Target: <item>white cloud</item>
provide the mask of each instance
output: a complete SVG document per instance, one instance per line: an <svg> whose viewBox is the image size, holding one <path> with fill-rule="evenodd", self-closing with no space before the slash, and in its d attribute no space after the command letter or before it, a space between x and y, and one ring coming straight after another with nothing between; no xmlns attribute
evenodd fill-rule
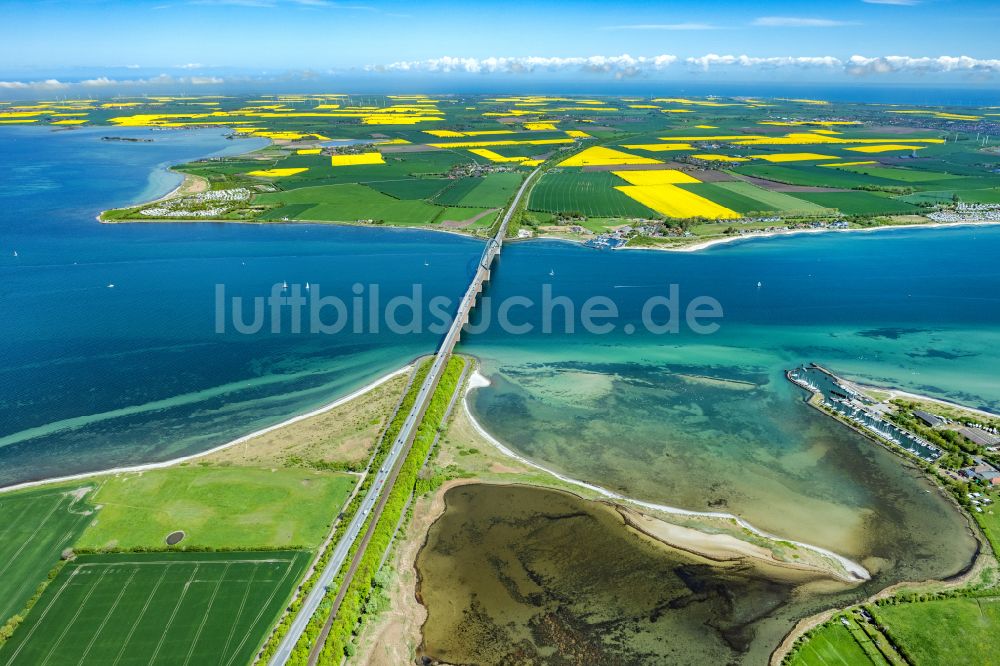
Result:
<svg viewBox="0 0 1000 666"><path fill-rule="evenodd" d="M870 4L884 5L905 6L912 6L920 4L922 0L861 0L865 3Z"/></svg>
<svg viewBox="0 0 1000 666"><path fill-rule="evenodd" d="M179 69L200 69L204 67L204 65L197 63L189 63L185 64L179 65L174 66Z"/></svg>
<svg viewBox="0 0 1000 666"><path fill-rule="evenodd" d="M166 74L162 74L155 77L136 79L114 79L106 76L102 76L78 81L68 82L52 79L36 81L0 81L0 89L33 91L64 90L76 87L81 88L99 89L106 88L141 87L155 85L219 85L225 83L225 79L212 76L197 76L176 78Z"/></svg>
<svg viewBox="0 0 1000 666"><path fill-rule="evenodd" d="M853 24L849 22L823 18L791 17L777 16L757 17L751 24L755 26L766 27L839 27Z"/></svg>
<svg viewBox="0 0 1000 666"><path fill-rule="evenodd" d="M854 55L847 62L845 67L847 72L853 75L886 74L901 72L934 73L944 73L959 72L996 74L1000 72L1000 59L980 59L964 56L917 57L903 56L892 56L870 57Z"/></svg>
<svg viewBox="0 0 1000 666"><path fill-rule="evenodd" d="M716 67L724 66L753 67L764 69L795 67L819 67L836 68L842 66L842 60L832 56L819 56L755 57L744 55L728 55L708 54L703 56L686 58L684 62L690 65L706 70Z"/></svg>
<svg viewBox="0 0 1000 666"><path fill-rule="evenodd" d="M19 81L0 81L0 89L35 90L58 90L67 88L69 84L53 79L46 79L48 80L27 82Z"/></svg>
<svg viewBox="0 0 1000 666"><path fill-rule="evenodd" d="M621 77L647 75L670 67L685 66L690 70L705 71L729 68L765 70L789 69L823 69L855 76L905 73L916 74L1000 74L1000 59L979 59L967 56L914 57L910 56L852 56L846 60L836 56L783 56L763 57L744 55L710 53L702 56L681 58L675 55L637 56L539 57L500 57L474 58L444 57L425 60L396 62L385 65L372 65L365 67L365 71L382 72L459 73L484 75L493 74L530 74L536 72L580 71Z"/></svg>
<svg viewBox="0 0 1000 666"><path fill-rule="evenodd" d="M219 85L225 82L223 78L212 76L192 76L187 80L193 85Z"/></svg>
<svg viewBox="0 0 1000 666"><path fill-rule="evenodd" d="M448 73L459 72L474 74L509 73L530 73L538 70L557 71L574 69L598 73L610 73L621 76L630 76L667 67L677 61L677 57L672 55L646 56L634 57L625 54L617 56L562 57L506 57L470 58L444 57L419 61L401 61L383 65L365 67L369 71L408 72L414 71Z"/></svg>

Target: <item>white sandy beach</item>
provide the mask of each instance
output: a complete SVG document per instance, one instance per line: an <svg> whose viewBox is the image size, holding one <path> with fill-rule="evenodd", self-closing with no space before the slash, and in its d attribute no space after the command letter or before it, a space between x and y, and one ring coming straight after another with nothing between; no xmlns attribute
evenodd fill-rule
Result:
<svg viewBox="0 0 1000 666"><path fill-rule="evenodd" d="M722 245L740 241L808 234L837 233L873 233L881 231L908 229L929 229L953 227L983 227L1000 225L1000 222L984 221L982 222L949 222L918 224L889 225L867 228L832 229L828 228L810 229L799 229L745 234L712 239L698 243L677 247L632 247L626 246L619 249L630 250L648 250L674 252L697 252L718 245Z"/></svg>
<svg viewBox="0 0 1000 666"><path fill-rule="evenodd" d="M223 444L198 453L159 462L114 468L27 482L0 488L0 493L9 492L44 485L78 480L113 474L142 471L169 467L206 456L246 442L260 436L332 410L368 393L399 375L410 372L413 367L411 363L381 377L349 394L309 412L295 416L281 422L253 432Z"/></svg>
<svg viewBox="0 0 1000 666"><path fill-rule="evenodd" d="M847 573L841 578L850 582L857 582L870 579L871 575L866 568L850 559L820 547L780 537L758 529L740 517L725 512L699 512L630 498L601 487L560 474L516 453L491 435L474 417L469 406L468 395L474 389L491 385L489 380L481 374L477 368L472 375L463 398L463 406L466 416L481 437L490 443L503 454L526 465L544 472L564 482L592 491L607 499L625 503L649 510L678 515L735 521L741 527L765 539L788 542L836 562ZM758 553L751 544L747 543L746 556L759 557Z"/></svg>

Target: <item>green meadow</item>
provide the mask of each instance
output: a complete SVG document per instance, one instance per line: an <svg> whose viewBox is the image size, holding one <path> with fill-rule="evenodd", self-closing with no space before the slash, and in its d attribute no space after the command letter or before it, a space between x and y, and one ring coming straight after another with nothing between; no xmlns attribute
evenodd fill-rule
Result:
<svg viewBox="0 0 1000 666"><path fill-rule="evenodd" d="M21 610L60 558L61 552L72 545L91 519L92 506L85 497L87 485L81 486L57 486L0 494L0 625Z"/></svg>
<svg viewBox="0 0 1000 666"><path fill-rule="evenodd" d="M316 547L321 543L354 484L354 477L343 473L297 468L278 468L178 466L163 469L115 475L102 481L92 500L99 508L77 545L82 548L165 548L167 535L182 530L186 535L176 548Z"/></svg>

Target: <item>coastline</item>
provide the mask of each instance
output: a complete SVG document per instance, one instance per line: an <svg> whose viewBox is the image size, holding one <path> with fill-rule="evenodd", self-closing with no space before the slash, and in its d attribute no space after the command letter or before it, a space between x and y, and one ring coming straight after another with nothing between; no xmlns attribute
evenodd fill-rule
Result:
<svg viewBox="0 0 1000 666"><path fill-rule="evenodd" d="M566 476L538 464L515 452L491 435L474 417L469 406L468 395L472 390L490 385L489 381L476 368L471 376L462 399L466 417L478 434L504 455L525 465L544 472L568 484L591 491L608 500L630 504L643 509L674 515L730 521L758 537L771 541L781 541L809 551L824 559L835 562L844 572L830 572L838 578L847 582L856 583L871 579L871 574L862 565L832 551L806 543L783 538L759 529L740 517L725 512L699 512L630 498L599 486ZM749 542L737 540L741 545L739 555L761 559L761 554L757 547ZM774 558L762 558L774 564L796 566Z"/></svg>
<svg viewBox="0 0 1000 666"><path fill-rule="evenodd" d="M769 662L769 666L781 666L784 658L803 634L851 608L860 607L887 598L904 591L922 591L933 592L960 588L983 575L991 565L996 566L997 562L988 544L980 543L980 547L973 560L967 568L954 576L942 580L908 581L901 581L878 591L862 600L845 607L837 607L828 609L807 617L800 619L786 635L772 653Z"/></svg>
<svg viewBox="0 0 1000 666"><path fill-rule="evenodd" d="M885 393L888 395L888 400L903 398L924 402L928 402L958 410L964 411L989 418L1000 418L1000 414L977 408L970 407L953 402L947 400L914 393L899 389L865 384L849 380L845 378L841 377L842 380L852 385L862 392L871 391Z"/></svg>
<svg viewBox="0 0 1000 666"><path fill-rule="evenodd" d="M203 218L162 218L105 220L101 218L107 211L103 211L94 218L102 224L214 224L267 226L281 225L296 226L335 227L411 231L443 233L475 241L486 241L486 237L463 232L459 230L426 225L422 226L410 225L378 225L341 221L291 220L276 221L270 220L246 220Z"/></svg>
<svg viewBox="0 0 1000 666"><path fill-rule="evenodd" d="M0 488L0 494L51 484L62 483L113 474L136 472L169 467L207 456L246 442L260 436L312 417L328 412L370 392L383 384L400 375L410 372L414 365L410 363L376 379L368 384L348 394L309 412L291 417L279 423L260 429L204 451L164 461L137 465L112 468L20 483Z"/></svg>
<svg viewBox="0 0 1000 666"><path fill-rule="evenodd" d="M871 232L887 230L991 226L1000 225L998 221L934 222L930 221L926 223L900 224L842 229L820 228L797 229L718 237L705 240L695 240L688 244L665 246L622 246L617 250L671 252L697 252L721 245L750 240L810 234L834 233ZM179 223L268 224L304 224L372 228L376 225L347 221L287 220L280 221L266 220L239 220L212 218L178 218L120 219L108 220L104 217L109 211L122 210L113 208L100 211L96 216L97 221L103 224ZM190 194L204 191L210 188L209 181L201 176L175 171L172 166L166 169L183 175L183 181L167 194L149 201L132 204L129 208L142 207ZM377 228L400 229L440 232L477 240L484 240L483 236L460 229L429 225L377 225ZM585 240L544 235L537 235L529 238L508 238L512 242L529 242L535 240L561 241L583 246ZM236 154L239 156L248 155L263 149L257 149ZM267 148L274 143L269 140Z"/></svg>
<svg viewBox="0 0 1000 666"><path fill-rule="evenodd" d="M931 222L924 224L902 224L840 229L821 228L817 229L801 229L747 234L716 238L694 243L689 245L665 247L650 246L636 247L625 246L619 249L625 250L638 251L646 250L672 252L696 252L716 246L742 241L767 238L777 238L796 235L832 233L872 233L885 230L949 228L956 227L984 227L1000 225L1000 222L990 221L970 222Z"/></svg>

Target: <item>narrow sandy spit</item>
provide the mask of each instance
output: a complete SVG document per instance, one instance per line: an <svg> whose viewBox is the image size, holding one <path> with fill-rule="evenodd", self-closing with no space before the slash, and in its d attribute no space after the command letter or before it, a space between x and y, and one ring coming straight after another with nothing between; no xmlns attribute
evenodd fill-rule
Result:
<svg viewBox="0 0 1000 666"><path fill-rule="evenodd" d="M319 415L343 405L371 391L381 385L402 374L410 372L413 366L409 364L383 376L351 393L312 411L298 415L276 424L253 432L218 446L198 453L159 462L101 470L22 483L0 488L0 493L8 492L43 485L77 480L112 474L143 471L168 467L203 457L248 441L260 436L312 417Z"/></svg>
<svg viewBox="0 0 1000 666"><path fill-rule="evenodd" d="M836 562L851 576L843 578L852 582L868 580L871 576L866 568L850 559L823 548L809 544L780 537L759 529L738 516L722 512L699 512L630 498L596 485L568 477L534 462L516 453L492 436L474 417L468 404L468 395L473 389L488 386L491 382L476 369L471 377L463 401L463 407L467 417L480 436L491 444L503 454L524 464L549 474L562 481L594 492L606 498L654 511L677 515L728 520L735 521L738 525L763 538L784 541L819 554ZM759 557L758 553L751 544L746 543L746 556Z"/></svg>

